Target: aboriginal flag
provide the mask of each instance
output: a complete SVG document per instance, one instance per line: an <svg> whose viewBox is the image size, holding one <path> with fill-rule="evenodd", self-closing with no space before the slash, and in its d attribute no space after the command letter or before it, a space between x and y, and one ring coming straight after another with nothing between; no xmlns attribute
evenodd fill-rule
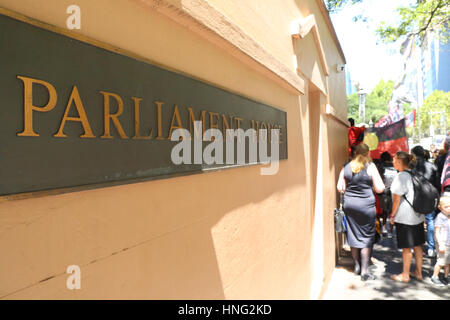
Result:
<svg viewBox="0 0 450 320"><path fill-rule="evenodd" d="M402 151L409 152L408 140L406 135L405 124L405 120L404 118L399 121L393 123L389 125L381 127L369 128L365 136L364 141L370 148L370 154L371 158L375 159L379 159L381 154L386 151L390 153L393 157L397 151Z"/></svg>

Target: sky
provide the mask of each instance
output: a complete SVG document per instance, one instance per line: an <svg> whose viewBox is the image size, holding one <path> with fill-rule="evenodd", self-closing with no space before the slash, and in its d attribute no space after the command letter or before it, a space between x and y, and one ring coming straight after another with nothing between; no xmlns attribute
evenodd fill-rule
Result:
<svg viewBox="0 0 450 320"><path fill-rule="evenodd" d="M364 0L362 3L345 7L335 14L330 15L347 62L346 70L350 71L352 82L359 82L362 88L369 92L373 89L380 80L391 80L397 82L401 74L403 67L401 56L399 52L400 46L399 42L391 44L383 44L376 36L375 31L382 21L386 21L389 25L399 19L398 14L395 9L400 6L406 6L412 2L411 0ZM362 13L367 18L367 22L360 21L354 22L352 18Z"/></svg>

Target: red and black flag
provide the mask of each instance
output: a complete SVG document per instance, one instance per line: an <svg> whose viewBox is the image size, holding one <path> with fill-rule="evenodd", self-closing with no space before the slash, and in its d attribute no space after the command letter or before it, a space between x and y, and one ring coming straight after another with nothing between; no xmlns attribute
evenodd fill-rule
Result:
<svg viewBox="0 0 450 320"><path fill-rule="evenodd" d="M381 127L376 127L367 129L367 132L364 138L364 142L369 146L370 150L370 154L371 158L375 159L379 159L381 154L386 151L390 153L392 157L396 152L401 151L409 152L408 140L406 135L405 124L405 120L404 118L399 121L393 123L389 125Z"/></svg>

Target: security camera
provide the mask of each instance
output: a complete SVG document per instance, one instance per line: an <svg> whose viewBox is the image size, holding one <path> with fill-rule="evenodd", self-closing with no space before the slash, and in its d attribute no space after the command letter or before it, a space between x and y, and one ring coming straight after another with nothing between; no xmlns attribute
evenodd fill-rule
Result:
<svg viewBox="0 0 450 320"><path fill-rule="evenodd" d="M343 64L337 64L336 67L336 71L339 72L343 72L345 69L345 65Z"/></svg>

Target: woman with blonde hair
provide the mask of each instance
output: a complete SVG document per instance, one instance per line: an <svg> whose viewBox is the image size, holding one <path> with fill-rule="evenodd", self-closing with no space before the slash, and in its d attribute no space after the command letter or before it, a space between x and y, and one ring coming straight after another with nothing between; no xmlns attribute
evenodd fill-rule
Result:
<svg viewBox="0 0 450 320"><path fill-rule="evenodd" d="M410 276L422 281L422 269L423 253L422 246L425 242L424 223L425 215L418 213L413 209L412 205L414 197L414 188L411 176L408 171L416 161L415 156L402 151L400 151L395 154L393 163L395 167L399 172L392 182L391 189L393 197L393 203L390 221L396 226L397 242L397 248L402 249L403 267L403 273L396 275L392 275L391 279L402 282L410 282ZM416 264L416 268L414 273L410 273L410 269L412 260L412 255L411 248L414 251Z"/></svg>
<svg viewBox="0 0 450 320"><path fill-rule="evenodd" d="M378 170L369 155L369 148L364 142L355 147L355 151L353 160L346 164L341 171L337 187L339 192L344 192L344 204L343 208L347 219L347 240L350 247L355 265L354 270L355 274L360 274L363 281L376 279L373 275L368 273L368 268L376 233L376 203L374 192L381 193L386 189Z"/></svg>

